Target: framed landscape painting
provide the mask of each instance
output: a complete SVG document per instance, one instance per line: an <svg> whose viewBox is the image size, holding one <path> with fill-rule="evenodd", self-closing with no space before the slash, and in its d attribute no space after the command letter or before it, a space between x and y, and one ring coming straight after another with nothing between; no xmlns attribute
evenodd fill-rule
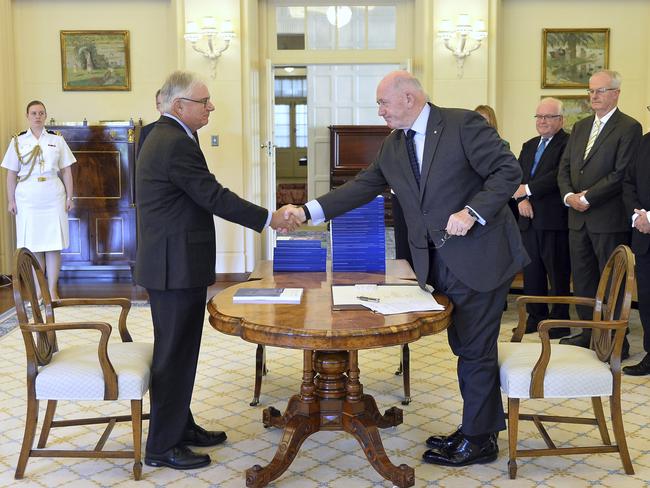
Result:
<svg viewBox="0 0 650 488"><path fill-rule="evenodd" d="M574 124L579 121L593 114L593 113L588 95L557 95L552 97L562 100L563 106L563 112L564 118L563 129L567 132L571 132Z"/></svg>
<svg viewBox="0 0 650 488"><path fill-rule="evenodd" d="M97 91L130 90L129 30L104 30L82 31L60 31L62 75L63 91Z"/></svg>
<svg viewBox="0 0 650 488"><path fill-rule="evenodd" d="M542 54L542 88L588 88L589 77L596 71L609 68L609 28L601 29L543 29Z"/></svg>

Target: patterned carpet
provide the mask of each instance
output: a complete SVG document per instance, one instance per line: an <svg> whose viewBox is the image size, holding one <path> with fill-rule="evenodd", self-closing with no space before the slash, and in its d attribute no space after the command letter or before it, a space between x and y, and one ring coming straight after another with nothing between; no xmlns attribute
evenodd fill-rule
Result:
<svg viewBox="0 0 650 488"><path fill-rule="evenodd" d="M22 437L25 405L25 359L21 336L15 329L0 339L3 373L0 389L0 487L92 487L244 487L244 470L255 464L267 464L273 457L281 435L278 429L264 429L261 422L262 409L270 404L283 410L289 396L298 392L301 362L300 351L271 348L267 351L269 374L264 380L260 406L251 407L255 345L215 332L206 322L193 405L194 417L204 427L227 431L229 438L225 445L202 450L212 455L213 463L204 469L185 472L144 466L142 481L132 481L131 462L123 460L29 459L24 480L16 481L13 476ZM404 424L381 432L388 455L395 464L407 463L416 469L416 487L581 487L585 486L636 487L650 486L650 425L648 421L650 378L624 377L624 415L628 441L636 474L628 477L623 472L618 455L612 454L520 459L518 480L508 480L506 435L502 434L499 440L501 452L497 462L458 469L437 467L420 463L424 441L429 434L451 432L459 422L461 405L456 382L455 362L442 335L422 339L411 346L413 402L404 408ZM296 459L284 475L269 486L280 488L341 488L390 487L369 465L356 441L344 433L320 432L309 438L303 445ZM400 403L402 392L402 378L393 374L399 359L398 347L361 352L361 379L365 391L374 395L381 410ZM53 430L49 445L62 448L93 446L98 437L95 429L73 427ZM149 307L136 305L130 313L129 326L136 340L151 340ZM81 412L88 416L129 410L126 402L123 409L81 402L60 404L60 416ZM111 320L108 308L60 310L59 321ZM588 428L562 426L549 430L561 442L594 440L597 433ZM120 424L113 433L106 448L127 448L132 444L127 424ZM642 355L638 314L634 310L631 339L633 356L627 363L638 361ZM541 441L527 421L519 427L526 446L541 446ZM571 401L559 410L560 415L589 411L590 401ZM515 317L512 302L502 324L502 340L507 339ZM69 333L66 340L78 342L84 339L78 333Z"/></svg>

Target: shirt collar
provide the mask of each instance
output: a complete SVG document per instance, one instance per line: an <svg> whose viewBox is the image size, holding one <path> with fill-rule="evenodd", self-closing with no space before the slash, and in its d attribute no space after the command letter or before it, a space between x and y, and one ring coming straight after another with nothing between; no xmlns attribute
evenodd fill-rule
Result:
<svg viewBox="0 0 650 488"><path fill-rule="evenodd" d="M178 122L186 132L189 137L193 140L195 140L194 136L192 132L186 124L185 124L179 119L175 116L169 113L166 112L162 115L168 117Z"/></svg>
<svg viewBox="0 0 650 488"><path fill-rule="evenodd" d="M611 111L606 114L601 118L599 119L601 123L601 126L605 124L611 117L615 111L616 111L617 107L614 107ZM595 116L595 119L597 119L597 116Z"/></svg>
<svg viewBox="0 0 650 488"><path fill-rule="evenodd" d="M413 124L410 129L415 130L416 134L420 134L425 135L429 117L430 112L430 108L429 104L425 104L423 108ZM404 131L406 133L408 129Z"/></svg>

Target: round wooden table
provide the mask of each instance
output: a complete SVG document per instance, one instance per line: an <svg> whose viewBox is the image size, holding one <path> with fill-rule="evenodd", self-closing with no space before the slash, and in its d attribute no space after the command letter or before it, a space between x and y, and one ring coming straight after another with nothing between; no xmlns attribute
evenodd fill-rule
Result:
<svg viewBox="0 0 650 488"><path fill-rule="evenodd" d="M400 345L418 340L422 336L438 333L448 327L453 307L445 296L435 294L436 299L446 307L444 311L401 314L384 316L367 310L332 311L331 284L388 283L409 283L407 281L370 273L286 273L259 280L237 284L222 291L208 302L209 321L214 328L223 333L238 336L247 341L257 344L303 350L303 370L300 394L292 396L283 415L272 406L263 411L263 426L283 427L284 433L273 460L265 467L256 465L246 470L246 487L262 487L279 477L290 465L304 440L310 435L321 430L342 430L351 434L359 441L368 460L378 473L400 488L414 486L414 469L404 464L397 466L390 461L383 447L378 429L402 424L402 410L393 406L381 415L373 397L363 392L358 361L358 350ZM269 304L233 304L232 297L238 288L261 288L298 287L304 289L301 303L297 305Z"/></svg>

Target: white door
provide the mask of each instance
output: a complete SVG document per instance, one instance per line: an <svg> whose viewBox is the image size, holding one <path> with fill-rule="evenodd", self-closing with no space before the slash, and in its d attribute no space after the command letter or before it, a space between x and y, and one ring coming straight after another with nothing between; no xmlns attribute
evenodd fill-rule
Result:
<svg viewBox="0 0 650 488"><path fill-rule="evenodd" d="M385 125L384 120L378 116L375 97L376 87L379 81L389 72L400 68L398 64L372 65L311 65L307 67L308 113L308 199L314 199L330 190L330 125Z"/></svg>

